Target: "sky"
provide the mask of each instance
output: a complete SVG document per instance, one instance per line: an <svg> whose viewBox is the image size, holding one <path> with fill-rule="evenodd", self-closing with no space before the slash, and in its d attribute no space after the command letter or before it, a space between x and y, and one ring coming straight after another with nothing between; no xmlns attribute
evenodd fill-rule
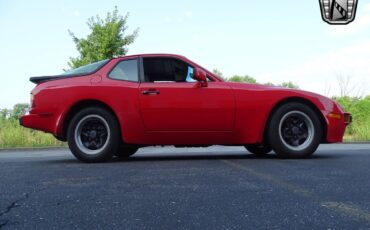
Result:
<svg viewBox="0 0 370 230"><path fill-rule="evenodd" d="M123 1L108 0L102 1L68 0L64 1L42 0L27 1L13 0L0 0L0 108L12 108L15 103L29 103L30 92L35 85L29 82L29 77L33 76L59 74L66 68L69 58L78 56L76 48L68 32L69 29L78 37L85 37L89 32L86 22L88 18L97 15L103 17L117 5L119 12L123 15L129 12L128 33L139 27L139 36L129 48L128 54L153 53L173 53L183 55L210 70L219 69L225 76L240 75L250 75L262 83L271 82L276 84L286 81L292 81L302 89L330 96L339 94L338 78L350 79L349 83L352 96L361 96L370 95L370 0L359 0L356 20L348 25L330 25L322 21L318 0L299 1L295 0L272 0L258 1L254 0L204 1L171 1L167 0L147 1Z"/></svg>

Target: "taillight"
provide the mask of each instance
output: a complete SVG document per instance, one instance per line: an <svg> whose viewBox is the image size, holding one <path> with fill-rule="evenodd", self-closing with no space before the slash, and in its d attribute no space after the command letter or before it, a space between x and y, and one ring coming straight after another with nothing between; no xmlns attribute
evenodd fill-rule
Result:
<svg viewBox="0 0 370 230"><path fill-rule="evenodd" d="M33 108L35 107L34 96L31 92L30 97L30 107Z"/></svg>

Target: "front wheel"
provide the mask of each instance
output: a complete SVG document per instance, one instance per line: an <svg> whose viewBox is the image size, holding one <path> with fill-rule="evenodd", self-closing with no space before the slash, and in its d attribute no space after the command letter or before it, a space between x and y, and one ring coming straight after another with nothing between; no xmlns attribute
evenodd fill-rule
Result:
<svg viewBox="0 0 370 230"><path fill-rule="evenodd" d="M321 140L323 131L319 117L310 107L304 104L294 102L283 105L276 110L272 115L269 122L267 133L267 137L270 145L279 157L288 158L302 158L311 156L316 150Z"/></svg>
<svg viewBox="0 0 370 230"><path fill-rule="evenodd" d="M69 125L67 136L69 148L75 157L84 162L101 162L109 159L117 152L120 139L120 135L119 126L117 121L113 114L106 110L99 107L90 107L81 110L73 117Z"/></svg>

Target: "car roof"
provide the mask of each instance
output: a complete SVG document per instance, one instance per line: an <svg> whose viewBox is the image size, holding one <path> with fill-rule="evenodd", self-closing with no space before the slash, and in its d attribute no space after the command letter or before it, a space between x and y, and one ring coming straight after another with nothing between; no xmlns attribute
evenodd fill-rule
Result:
<svg viewBox="0 0 370 230"><path fill-rule="evenodd" d="M188 61L188 62L197 67L199 67L205 70L211 75L219 81L223 81L223 79L217 76L205 68L189 59L182 55L166 53L149 53L145 54L138 54L122 56L116 57L117 58L113 58L110 60L117 59L126 59L142 57L171 57L180 59Z"/></svg>
<svg viewBox="0 0 370 230"><path fill-rule="evenodd" d="M175 57L183 59L187 59L188 60L185 56L176 54L164 53L148 53L144 54L134 54L132 55L120 56L112 59L121 58L127 58L144 57Z"/></svg>

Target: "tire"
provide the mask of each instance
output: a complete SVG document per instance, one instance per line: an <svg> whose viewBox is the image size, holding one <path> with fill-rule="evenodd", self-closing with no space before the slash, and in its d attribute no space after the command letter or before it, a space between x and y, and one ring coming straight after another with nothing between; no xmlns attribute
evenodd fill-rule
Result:
<svg viewBox="0 0 370 230"><path fill-rule="evenodd" d="M81 161L90 163L95 162L102 162L108 160L117 152L120 141L120 134L119 125L114 115L105 109L98 107L90 107L81 110L73 117L68 127L67 138L69 147L74 156Z"/></svg>
<svg viewBox="0 0 370 230"><path fill-rule="evenodd" d="M118 149L118 150L115 155L116 157L123 158L127 158L131 156L137 152L139 148L138 147L122 144L121 144Z"/></svg>
<svg viewBox="0 0 370 230"><path fill-rule="evenodd" d="M247 144L249 145L245 145L245 148L250 152L256 155L265 155L271 152L272 150L272 148L268 146L260 144Z"/></svg>
<svg viewBox="0 0 370 230"><path fill-rule="evenodd" d="M278 156L282 158L305 158L311 156L316 150L321 140L323 131L319 117L309 106L299 103L294 102L281 105L272 115L269 121L267 132L267 136L269 144Z"/></svg>

